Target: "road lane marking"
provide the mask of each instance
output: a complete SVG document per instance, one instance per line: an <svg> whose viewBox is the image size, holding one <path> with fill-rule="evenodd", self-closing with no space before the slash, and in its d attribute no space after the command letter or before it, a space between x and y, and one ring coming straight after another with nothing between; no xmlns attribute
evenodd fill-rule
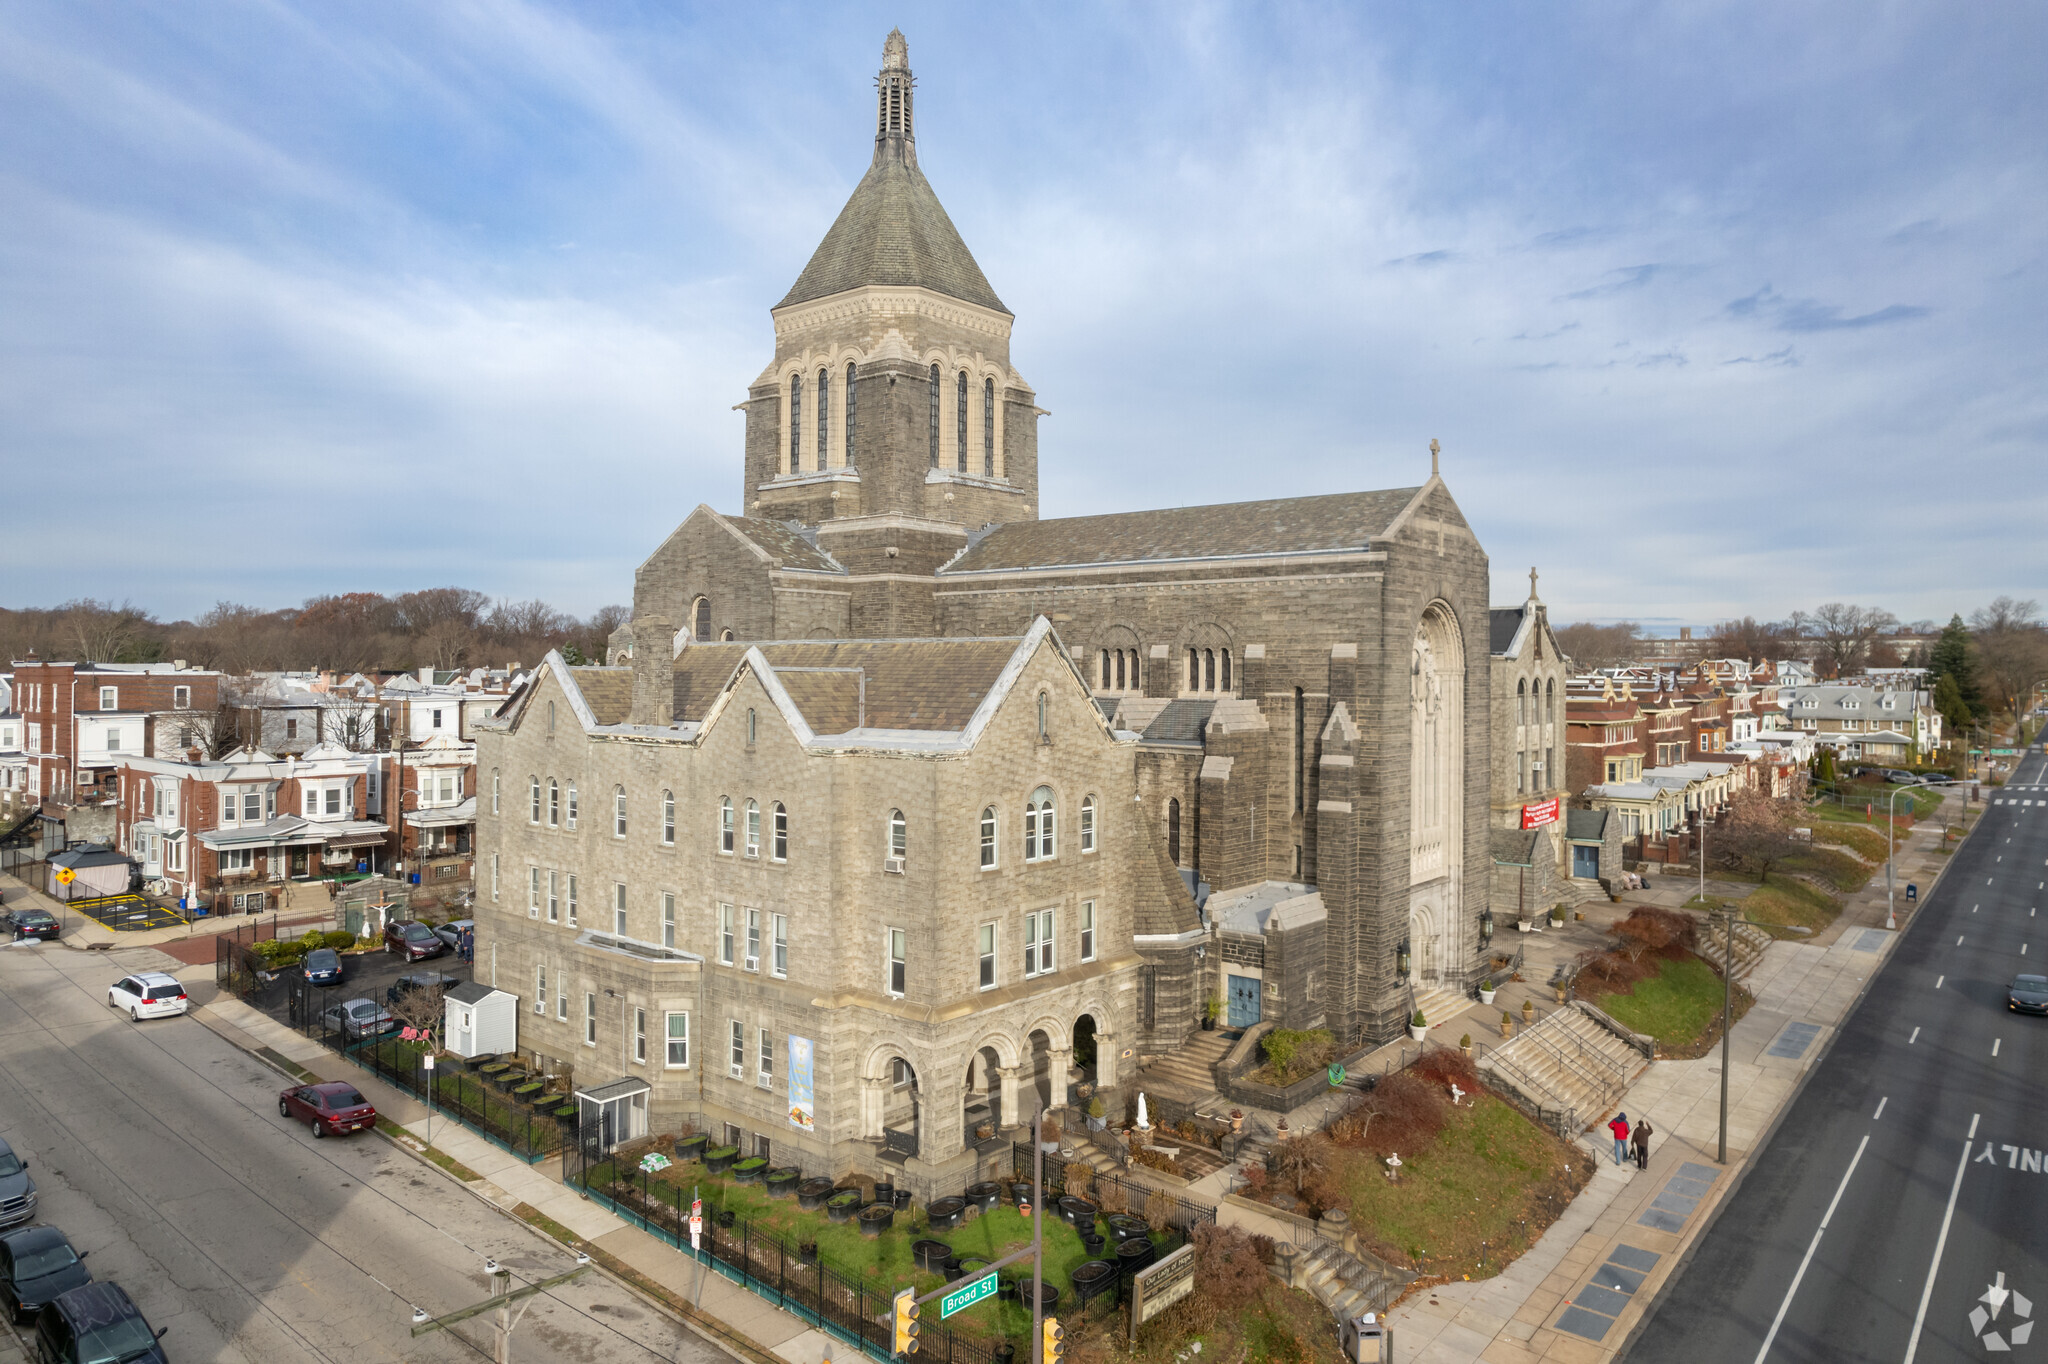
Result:
<svg viewBox="0 0 2048 1364"><path fill-rule="evenodd" d="M1991 1055L1995 1058L1999 1053L2000 1047L2002 1043L2002 1038L1994 1039L1994 1043Z"/></svg>
<svg viewBox="0 0 2048 1364"><path fill-rule="evenodd" d="M1855 1152L1792 1280L1756 1357L1756 1364L1762 1364L1788 1311L1792 1300L1825 1230L1868 1143L1869 1136L1865 1133Z"/></svg>
<svg viewBox="0 0 2048 1364"><path fill-rule="evenodd" d="M1967 1167L1972 1141L1966 1141L1955 1176L1927 1277L1919 1303L1903 1364L1913 1364L1932 1292L1945 1246L1962 1180ZM1980 1115L1973 1114L1969 1137L1974 1140Z"/></svg>
<svg viewBox="0 0 2048 1364"><path fill-rule="evenodd" d="M1913 1030L1909 1040L1909 1046L1917 1041L1918 1032L1922 1029L1917 1025Z"/></svg>
<svg viewBox="0 0 2048 1364"><path fill-rule="evenodd" d="M1873 1116L1873 1121L1878 1120L1884 1110L1885 1106L1888 1101L1888 1096L1881 1096L1880 1102Z"/></svg>

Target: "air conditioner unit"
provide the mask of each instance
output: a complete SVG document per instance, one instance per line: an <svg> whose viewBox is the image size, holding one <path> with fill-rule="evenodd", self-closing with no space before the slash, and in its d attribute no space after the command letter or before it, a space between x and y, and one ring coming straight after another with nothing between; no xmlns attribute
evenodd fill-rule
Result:
<svg viewBox="0 0 2048 1364"><path fill-rule="evenodd" d="M884 873L902 875L905 870L905 858L891 857L884 860Z"/></svg>

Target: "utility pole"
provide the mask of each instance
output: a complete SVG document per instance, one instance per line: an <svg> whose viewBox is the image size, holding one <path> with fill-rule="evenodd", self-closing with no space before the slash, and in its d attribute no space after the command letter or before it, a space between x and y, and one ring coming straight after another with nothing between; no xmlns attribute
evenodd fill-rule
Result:
<svg viewBox="0 0 2048 1364"><path fill-rule="evenodd" d="M431 1317L422 1309L415 1307L412 1314L411 1336L417 1338L434 1331L446 1329L471 1318L496 1310L496 1338L493 1356L494 1364L510 1364L511 1334L535 1295L585 1274L591 1265L588 1254L578 1253L577 1267L567 1272L514 1289L510 1285L510 1275L493 1260L487 1260L485 1270L491 1281L491 1293L488 1298L439 1317ZM511 1304L522 1299L526 1305L513 1312Z"/></svg>

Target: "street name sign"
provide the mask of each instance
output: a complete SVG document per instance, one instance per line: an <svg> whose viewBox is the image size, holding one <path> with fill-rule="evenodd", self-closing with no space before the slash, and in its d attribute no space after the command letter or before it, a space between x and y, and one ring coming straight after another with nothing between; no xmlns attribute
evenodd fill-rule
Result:
<svg viewBox="0 0 2048 1364"><path fill-rule="evenodd" d="M941 1320L975 1303L996 1295L998 1275L994 1270L950 1294L945 1295L941 1301Z"/></svg>

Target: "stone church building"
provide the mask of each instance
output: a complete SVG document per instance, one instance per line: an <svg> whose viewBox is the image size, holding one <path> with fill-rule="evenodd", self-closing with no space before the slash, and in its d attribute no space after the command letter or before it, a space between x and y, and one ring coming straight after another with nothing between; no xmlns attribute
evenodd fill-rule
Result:
<svg viewBox="0 0 2048 1364"><path fill-rule="evenodd" d="M1011 361L1012 316L985 277L920 169L907 47L891 33L878 81L870 168L772 317L775 351L747 392L743 482L734 512L697 507L636 572L633 615L601 668L548 663L481 735L479 974L523 996L521 1047L591 1083L625 1077L622 1131L679 1117L823 1168L870 1162L878 1143L915 1184L971 1163L977 1128L1001 1129L1065 1092L1075 1068L1107 1088L1186 1040L1212 1002L1233 1023L1329 1028L1348 1044L1388 1038L1438 991L1464 993L1486 971L1482 925L1497 881L1493 730L1502 723L1485 553L1436 468L1411 486L1244 503L1040 519L1037 394Z"/></svg>

